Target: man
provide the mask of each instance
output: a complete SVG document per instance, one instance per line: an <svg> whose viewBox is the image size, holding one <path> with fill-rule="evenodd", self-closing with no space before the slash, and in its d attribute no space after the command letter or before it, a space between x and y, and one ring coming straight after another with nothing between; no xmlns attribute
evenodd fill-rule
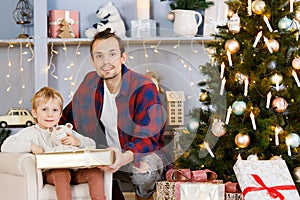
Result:
<svg viewBox="0 0 300 200"><path fill-rule="evenodd" d="M165 125L165 121L164 110L157 91L156 85L148 78L127 68L124 64L127 58L123 44L120 38L115 35L110 29L106 30L95 35L90 47L91 59L96 71L88 73L79 87L71 101L64 110L61 123L71 122L79 133L91 137L97 142L98 146L106 146L115 152L115 162L111 165L100 168L106 171L114 172L114 178L122 177L122 179L126 178L136 185L136 199L153 199L152 195L154 191L156 182L160 179L163 169L167 164L167 156L163 148L164 143L163 136ZM113 192L113 198L120 200L120 197L115 197Z"/></svg>

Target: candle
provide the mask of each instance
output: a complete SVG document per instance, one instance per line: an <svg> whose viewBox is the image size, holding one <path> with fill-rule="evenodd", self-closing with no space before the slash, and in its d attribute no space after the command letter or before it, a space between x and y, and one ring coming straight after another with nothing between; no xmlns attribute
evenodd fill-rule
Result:
<svg viewBox="0 0 300 200"><path fill-rule="evenodd" d="M229 123L230 117L232 110L231 106L229 106L227 110L227 113L225 123L227 125Z"/></svg>
<svg viewBox="0 0 300 200"><path fill-rule="evenodd" d="M244 85L244 96L247 96L248 90L249 81L248 78L245 78Z"/></svg>
<svg viewBox="0 0 300 200"><path fill-rule="evenodd" d="M221 67L220 79L221 78L223 78L224 74L225 66L224 62L222 62Z"/></svg>
<svg viewBox="0 0 300 200"><path fill-rule="evenodd" d="M270 45L268 38L264 37L264 41L268 49L271 54L273 53L273 50Z"/></svg>
<svg viewBox="0 0 300 200"><path fill-rule="evenodd" d="M293 7L294 0L290 0L290 13L293 13L294 8Z"/></svg>
<svg viewBox="0 0 300 200"><path fill-rule="evenodd" d="M278 74L277 73L274 75L274 79L276 87L276 91L279 91L279 80L280 78Z"/></svg>
<svg viewBox="0 0 300 200"><path fill-rule="evenodd" d="M225 77L224 76L221 83L220 94L221 95L223 95L226 81Z"/></svg>
<svg viewBox="0 0 300 200"><path fill-rule="evenodd" d="M208 142L204 142L204 145L206 149L209 153L211 156L212 157L214 158L215 156L211 149L210 148Z"/></svg>
<svg viewBox="0 0 300 200"><path fill-rule="evenodd" d="M229 65L230 66L234 65L232 64L231 53L227 50L226 54L227 54Z"/></svg>
<svg viewBox="0 0 300 200"><path fill-rule="evenodd" d="M292 71L292 75L294 78L296 82L298 87L300 87L300 82L298 78L297 74L293 69Z"/></svg>
<svg viewBox="0 0 300 200"><path fill-rule="evenodd" d="M238 154L237 160L242 160L242 158L240 154Z"/></svg>
<svg viewBox="0 0 300 200"><path fill-rule="evenodd" d="M248 11L248 15L251 16L252 14L252 0L248 0L248 5L247 9Z"/></svg>
<svg viewBox="0 0 300 200"><path fill-rule="evenodd" d="M139 20L150 19L150 0L137 0L137 19Z"/></svg>
<svg viewBox="0 0 300 200"><path fill-rule="evenodd" d="M288 154L288 156L291 156L291 150L289 138L286 138L286 143L288 150L287 148Z"/></svg>
<svg viewBox="0 0 300 200"><path fill-rule="evenodd" d="M262 31L260 31L257 35L255 41L253 45L254 49L256 47L259 41L262 36Z"/></svg>
<svg viewBox="0 0 300 200"><path fill-rule="evenodd" d="M270 91L267 95L267 99L266 108L268 109L270 107L270 103L272 95L272 94Z"/></svg>
<svg viewBox="0 0 300 200"><path fill-rule="evenodd" d="M254 130L256 130L256 126L255 117L254 113L251 111L250 116L252 124Z"/></svg>
<svg viewBox="0 0 300 200"><path fill-rule="evenodd" d="M273 32L273 30L269 22L268 17L264 15L264 17L263 18L270 32Z"/></svg>
<svg viewBox="0 0 300 200"><path fill-rule="evenodd" d="M275 145L278 146L279 144L279 136L278 136L281 131L283 130L282 127L278 126L276 126L275 129Z"/></svg>

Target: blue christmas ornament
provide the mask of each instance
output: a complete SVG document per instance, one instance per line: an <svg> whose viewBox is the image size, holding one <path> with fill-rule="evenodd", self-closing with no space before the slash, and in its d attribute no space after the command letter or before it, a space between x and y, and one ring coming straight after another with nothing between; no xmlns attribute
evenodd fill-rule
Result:
<svg viewBox="0 0 300 200"><path fill-rule="evenodd" d="M196 133L199 127L199 121L195 119L190 119L187 123L187 127L188 131L190 131L192 133Z"/></svg>
<svg viewBox="0 0 300 200"><path fill-rule="evenodd" d="M295 133L293 133L289 134L286 138L286 144L290 146L292 148L296 148L298 147L300 143L300 139L299 135Z"/></svg>
<svg viewBox="0 0 300 200"><path fill-rule="evenodd" d="M246 109L246 103L243 101L235 101L232 105L232 110L235 115L243 115Z"/></svg>
<svg viewBox="0 0 300 200"><path fill-rule="evenodd" d="M290 31L293 27L293 21L290 19L286 17L282 18L281 18L278 23L278 28L282 31Z"/></svg>

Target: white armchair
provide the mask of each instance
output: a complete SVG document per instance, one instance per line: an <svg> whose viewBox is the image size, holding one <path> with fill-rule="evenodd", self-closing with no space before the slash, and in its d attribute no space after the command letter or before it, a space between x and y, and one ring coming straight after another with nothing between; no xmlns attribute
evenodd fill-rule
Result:
<svg viewBox="0 0 300 200"><path fill-rule="evenodd" d="M56 200L56 194L54 186L47 184L43 184L42 174L41 170L36 168L35 160L35 156L29 153L21 154L17 154L0 152L0 195L1 199L14 200ZM84 184L72 185L72 196L74 200L90 200L89 193L88 184L86 183ZM107 200L111 200L112 194L111 195L112 187L112 173L104 172L104 181L106 197Z"/></svg>

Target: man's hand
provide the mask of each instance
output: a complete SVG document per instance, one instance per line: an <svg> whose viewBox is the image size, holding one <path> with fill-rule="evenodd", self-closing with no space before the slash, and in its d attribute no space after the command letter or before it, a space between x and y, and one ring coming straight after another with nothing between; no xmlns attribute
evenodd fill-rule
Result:
<svg viewBox="0 0 300 200"><path fill-rule="evenodd" d="M145 173L149 172L149 164L147 162L141 161L140 162L140 167L139 168L135 167L134 167L137 171L139 173Z"/></svg>
<svg viewBox="0 0 300 200"><path fill-rule="evenodd" d="M115 172L119 170L119 168L133 161L133 152L131 151L127 151L123 153L118 149L114 147L110 147L106 149L109 150L113 150L115 155L115 160L113 164L109 166L100 166L98 167L105 171L114 173Z"/></svg>
<svg viewBox="0 0 300 200"><path fill-rule="evenodd" d="M67 132L67 134L66 132L67 136L61 139L61 143L64 145L69 145L77 147L81 145L81 143L79 139L72 134Z"/></svg>
<svg viewBox="0 0 300 200"><path fill-rule="evenodd" d="M44 153L44 149L41 147L33 143L32 143L30 147L31 151L33 154L37 154Z"/></svg>

